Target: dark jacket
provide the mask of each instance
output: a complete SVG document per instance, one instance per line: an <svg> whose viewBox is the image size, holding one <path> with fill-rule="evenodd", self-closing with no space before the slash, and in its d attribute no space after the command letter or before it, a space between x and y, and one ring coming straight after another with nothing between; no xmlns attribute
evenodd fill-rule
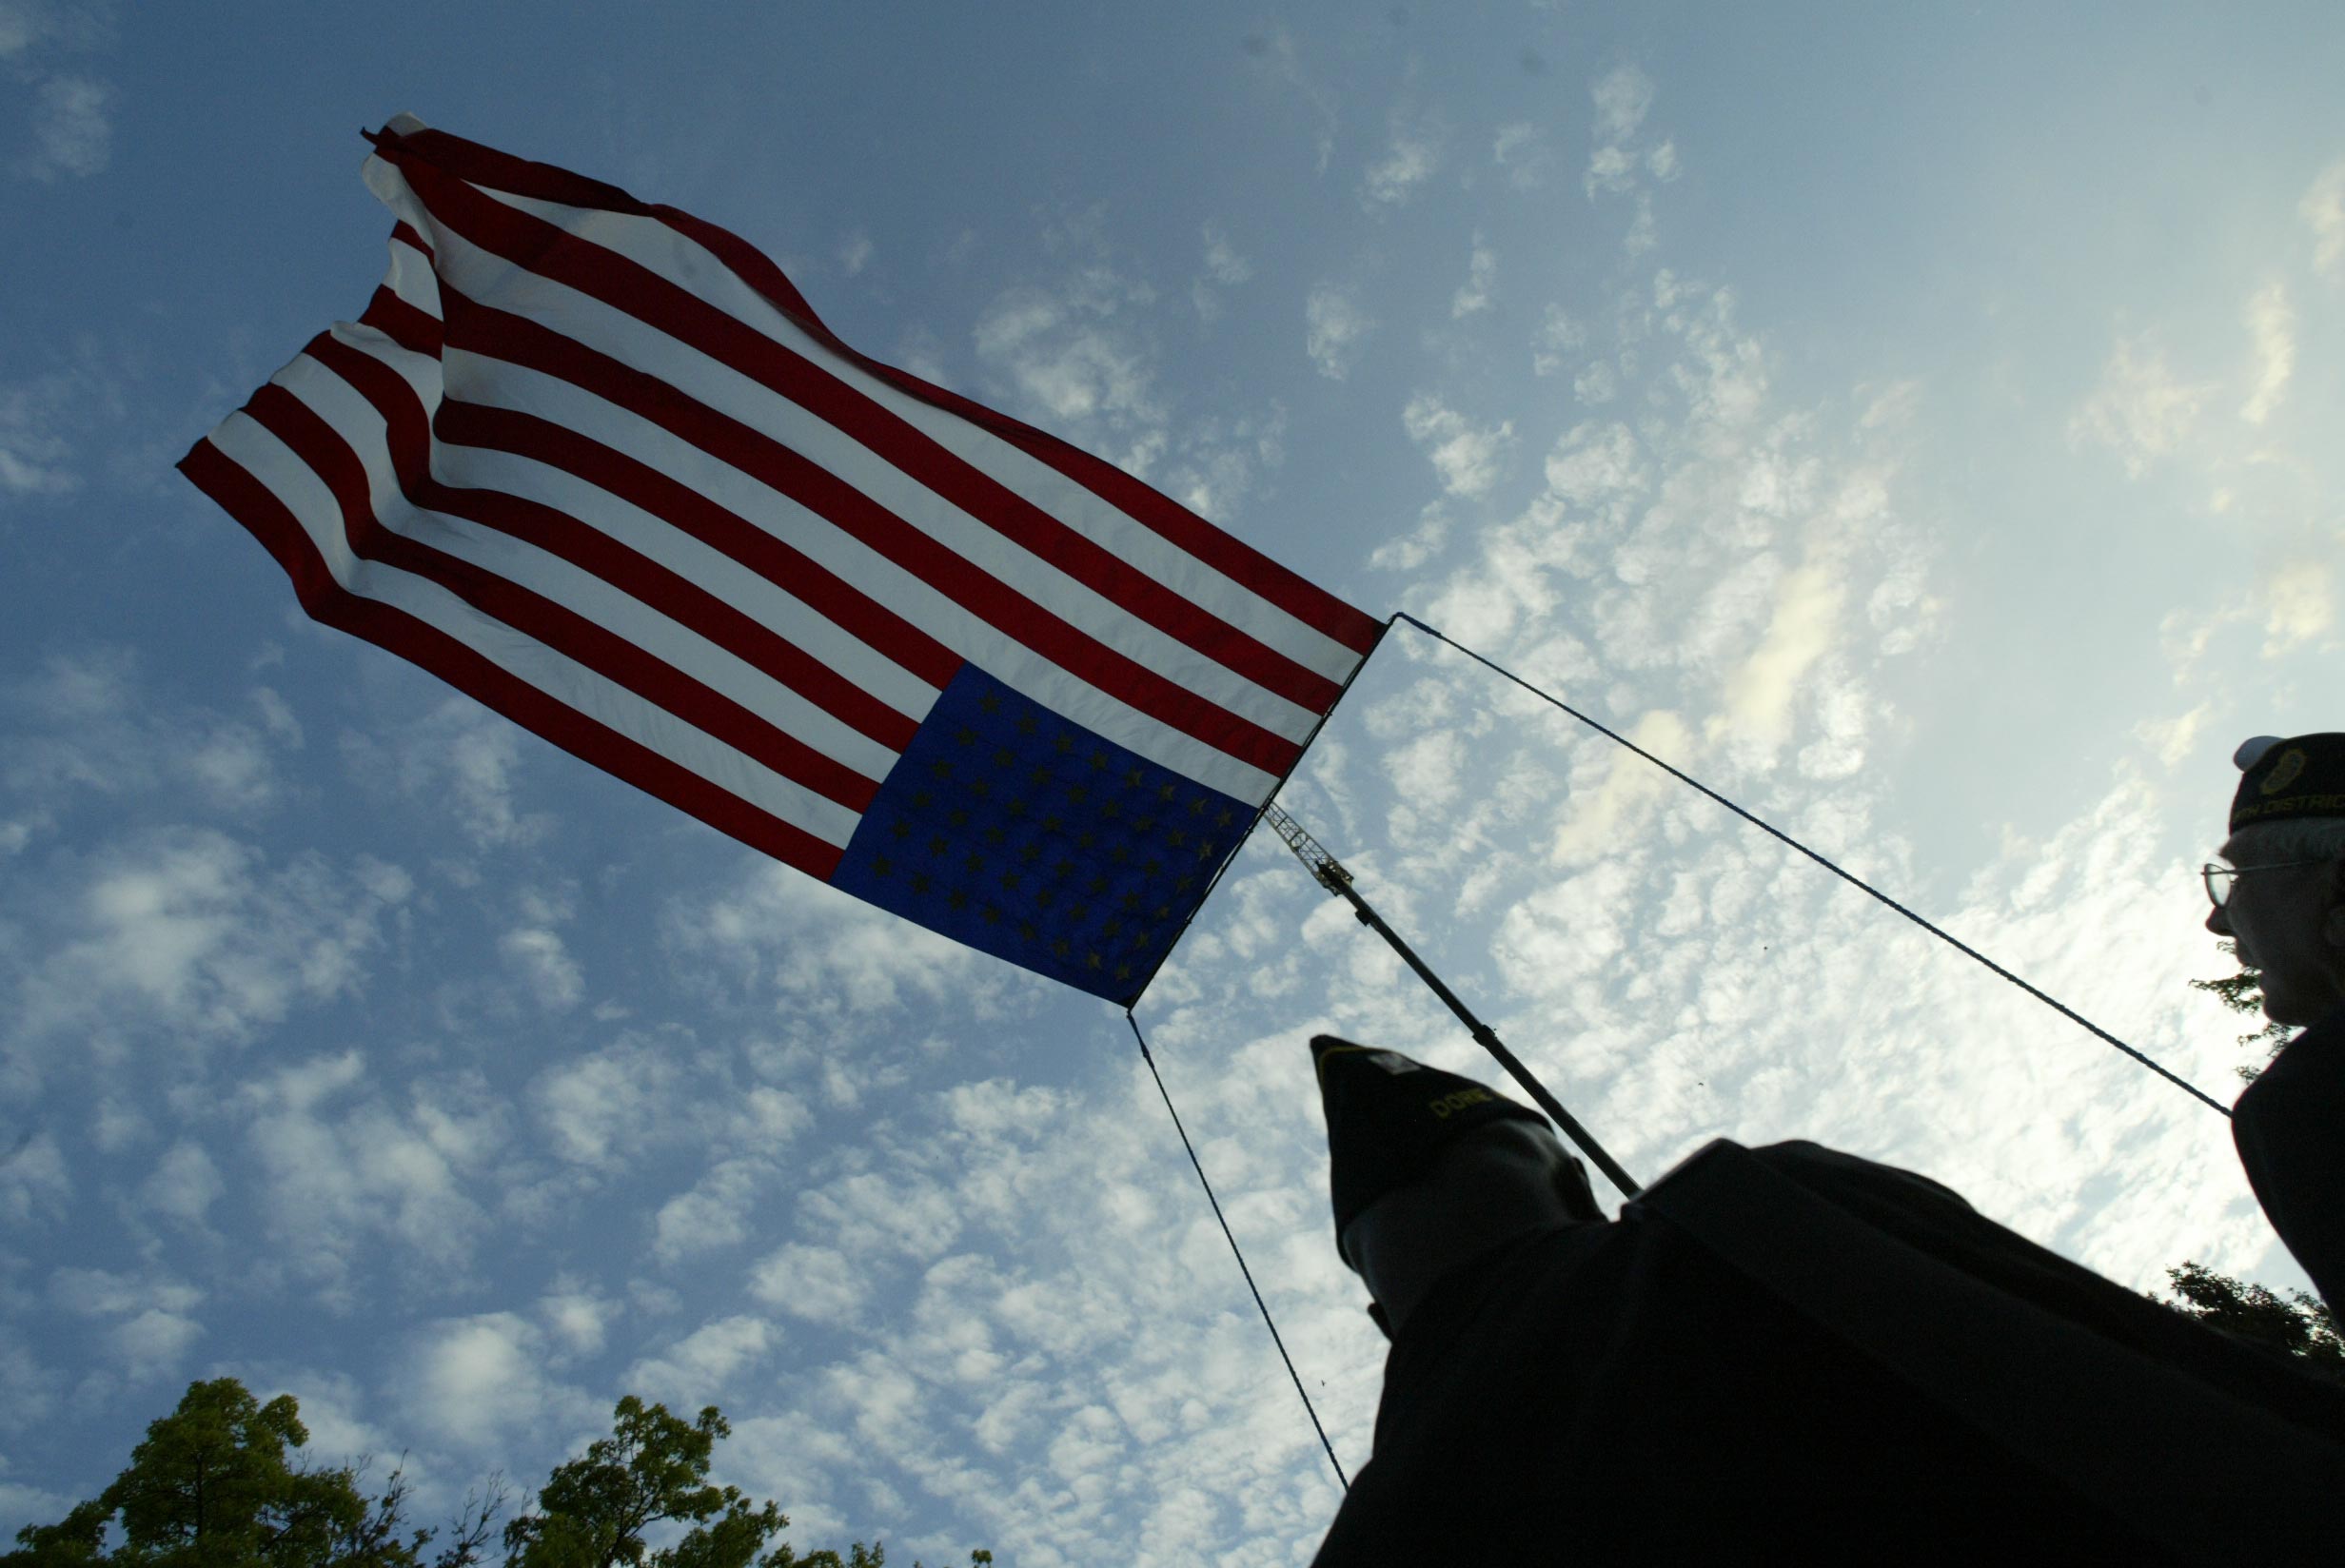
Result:
<svg viewBox="0 0 2345 1568"><path fill-rule="evenodd" d="M1374 1446L1321 1548L1318 1564L1486 1562L2121 1560L2129 1564L2246 1559L2251 1553L2333 1550L2345 1516L2345 1388L2262 1348L2234 1342L1989 1223L1936 1183L1807 1144L1747 1150L1722 1141L1685 1162L1611 1222L1541 1233L1445 1280L1405 1323L1389 1353Z"/></svg>
<svg viewBox="0 0 2345 1568"><path fill-rule="evenodd" d="M2234 1107L2234 1141L2254 1190L2270 1222L2332 1309L2345 1315L2345 1009L2335 1009L2292 1041L2249 1087Z"/></svg>

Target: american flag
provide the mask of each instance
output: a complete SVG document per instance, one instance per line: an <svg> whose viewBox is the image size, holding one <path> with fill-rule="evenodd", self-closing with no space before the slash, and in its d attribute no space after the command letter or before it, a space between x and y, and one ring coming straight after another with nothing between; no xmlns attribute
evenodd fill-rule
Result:
<svg viewBox="0 0 2345 1568"><path fill-rule="evenodd" d="M824 326L778 267L731 232L594 181L433 130L404 115L372 136L365 180L394 215L389 273L360 319L326 330L182 460L181 469L272 552L309 615L408 658L565 749L812 876L1010 961L1121 1003L1134 1000L1374 642L1381 625L1100 459L851 349Z"/></svg>

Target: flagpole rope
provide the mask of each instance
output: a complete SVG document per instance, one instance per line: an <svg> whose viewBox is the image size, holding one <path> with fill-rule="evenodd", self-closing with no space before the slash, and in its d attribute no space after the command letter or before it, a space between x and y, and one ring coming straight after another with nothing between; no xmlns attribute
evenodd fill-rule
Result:
<svg viewBox="0 0 2345 1568"><path fill-rule="evenodd" d="M2195 1086L1902 904L1714 790L1651 754L1629 739L1495 662L1403 611L1393 617L1456 650L1675 777L1810 859L2053 1009L2229 1119L2230 1109Z"/></svg>
<svg viewBox="0 0 2345 1568"><path fill-rule="evenodd" d="M1133 1011L1128 1008L1125 1016L1181 1140L1261 1315L1337 1478L1348 1493L1350 1483L1304 1384L1297 1372L1215 1195L1195 1150L1175 1109Z"/></svg>

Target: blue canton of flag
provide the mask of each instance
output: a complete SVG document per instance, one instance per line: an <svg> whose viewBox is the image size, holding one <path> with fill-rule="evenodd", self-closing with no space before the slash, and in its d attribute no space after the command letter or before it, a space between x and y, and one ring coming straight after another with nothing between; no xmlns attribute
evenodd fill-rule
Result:
<svg viewBox="0 0 2345 1568"><path fill-rule="evenodd" d="M1291 769L1377 638L1379 624L1113 466L1034 428L856 352L829 331L773 262L715 225L573 174L402 120L374 134L365 179L393 214L389 271L361 317L322 333L183 460L182 470L272 552L310 615L416 662L563 748L798 869L988 952L1120 1003L1136 1000L1259 810Z"/></svg>
<svg viewBox="0 0 2345 1568"><path fill-rule="evenodd" d="M1135 996L1163 960L1219 868L1251 825L1255 808L1157 765L1033 702L974 667L965 667L945 692L870 806L831 879L832 885L957 940L1087 991L1122 1002Z"/></svg>

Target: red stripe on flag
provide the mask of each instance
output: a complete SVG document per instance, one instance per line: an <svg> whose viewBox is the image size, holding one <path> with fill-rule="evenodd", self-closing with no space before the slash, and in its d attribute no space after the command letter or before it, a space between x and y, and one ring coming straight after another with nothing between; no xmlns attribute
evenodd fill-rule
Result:
<svg viewBox="0 0 2345 1568"><path fill-rule="evenodd" d="M405 244L428 258L434 256L433 248L413 226L403 221L395 221L391 237L394 242Z"/></svg>
<svg viewBox="0 0 2345 1568"><path fill-rule="evenodd" d="M439 583L488 615L559 651L762 764L775 773L859 813L879 785L784 733L753 712L583 617L501 576L398 533L376 519L363 464L343 437L291 393L272 383L257 391L245 411L308 465L336 499L353 552Z"/></svg>
<svg viewBox="0 0 2345 1568"><path fill-rule="evenodd" d="M358 390L384 417L393 465L404 496L419 507L465 518L512 536L571 562L719 645L879 744L898 753L909 745L918 721L900 713L716 595L577 519L529 499L492 490L448 486L429 473L429 441L436 432L444 441L483 415L493 425L505 411L443 402L434 429L426 429L421 405L407 382L386 363L323 335L305 350Z"/></svg>
<svg viewBox="0 0 2345 1568"><path fill-rule="evenodd" d="M290 578L304 609L314 620L360 637L428 671L543 738L749 846L820 879L829 879L842 851L765 812L526 683L441 630L391 605L352 594L336 581L304 528L276 497L206 438L178 463L179 470L257 539Z"/></svg>
<svg viewBox="0 0 2345 1568"><path fill-rule="evenodd" d="M522 411L452 402L443 403L432 432L442 443L504 451L568 473L671 524L799 599L883 657L932 686L941 689L961 666L962 658L924 631L783 541L698 492L635 460L576 431Z"/></svg>
<svg viewBox="0 0 2345 1568"><path fill-rule="evenodd" d="M1329 709L1342 688L1216 617L1000 483L854 387L680 285L627 259L426 167L407 168L410 184L437 219L476 245L621 310L724 363L820 418L967 514L1133 616L1265 688L1315 714ZM1154 497L1147 486L1130 480L1129 488Z"/></svg>
<svg viewBox="0 0 2345 1568"><path fill-rule="evenodd" d="M1300 745L1210 701L1094 637L976 566L804 456L730 417L676 393L668 384L533 322L471 302L442 280L448 344L557 376L650 421L797 501L1071 674L1176 730L1272 774L1281 774L1300 751Z"/></svg>
<svg viewBox="0 0 2345 1568"><path fill-rule="evenodd" d="M360 324L375 328L408 351L436 358L442 353L443 322L404 300L386 286L378 286L359 320Z"/></svg>
<svg viewBox="0 0 2345 1568"><path fill-rule="evenodd" d="M778 267L737 235L672 207L640 202L622 190L548 165L530 162L436 130L402 135L386 130L368 135L379 154L401 167L414 184L421 170L443 170L457 179L559 204L647 217L662 223L710 250L747 284L835 351L912 396L957 414L1025 451L1294 618L1363 656L1372 649L1383 625L1111 464L1054 436L863 355L844 343L823 323ZM534 247L522 261L535 267L538 252ZM623 308L635 310L632 301L614 301Z"/></svg>

